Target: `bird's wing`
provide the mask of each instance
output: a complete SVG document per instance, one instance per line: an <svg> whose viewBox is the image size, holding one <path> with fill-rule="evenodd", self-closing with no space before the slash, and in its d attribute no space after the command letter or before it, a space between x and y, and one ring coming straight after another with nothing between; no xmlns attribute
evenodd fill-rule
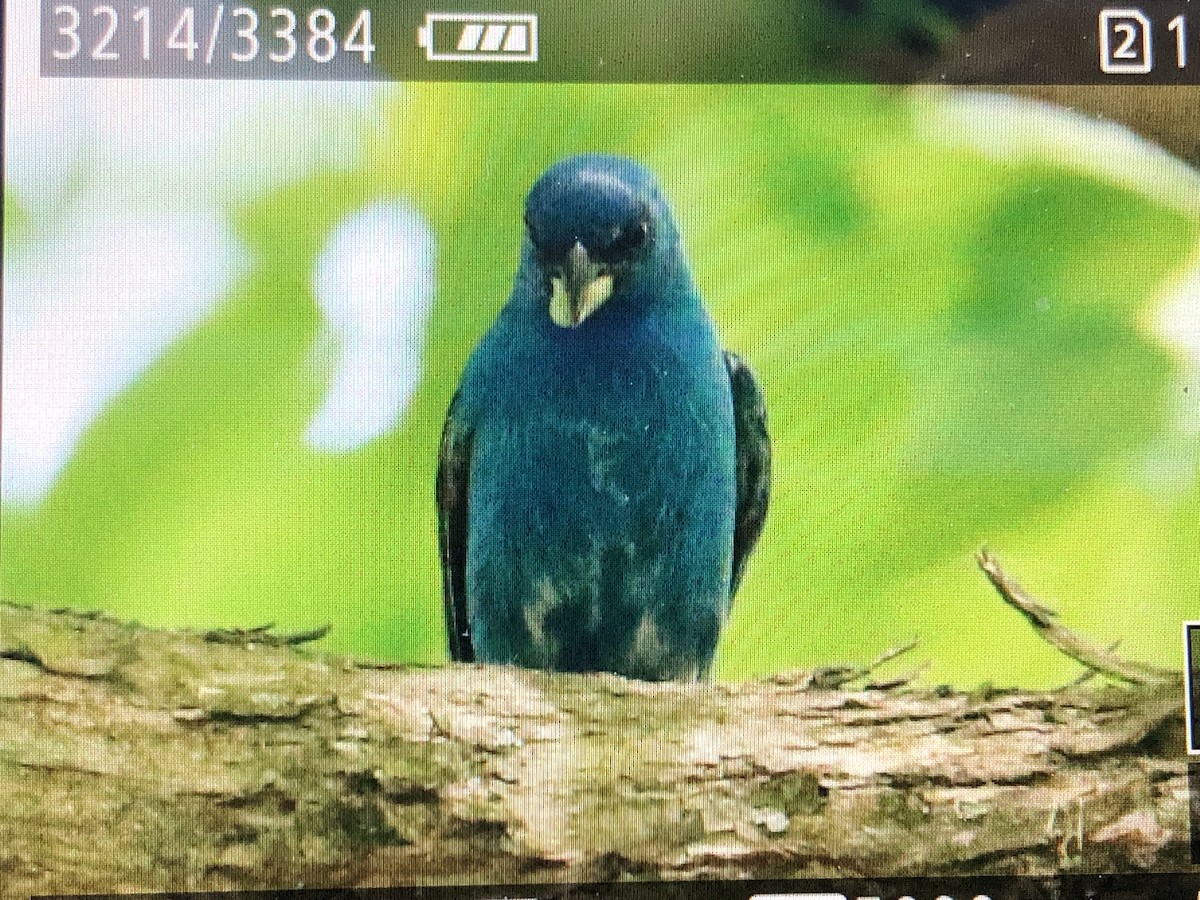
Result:
<svg viewBox="0 0 1200 900"><path fill-rule="evenodd" d="M734 406L736 450L736 501L731 598L737 591L749 557L762 531L768 506L771 482L771 453L764 396L752 370L738 355L727 351L724 356L730 379Z"/></svg>
<svg viewBox="0 0 1200 900"><path fill-rule="evenodd" d="M472 434L457 415L459 398L457 392L450 404L441 439L436 483L439 529L439 545L443 584L443 595L451 659L458 662L473 662L474 652L467 618L466 579L468 497Z"/></svg>

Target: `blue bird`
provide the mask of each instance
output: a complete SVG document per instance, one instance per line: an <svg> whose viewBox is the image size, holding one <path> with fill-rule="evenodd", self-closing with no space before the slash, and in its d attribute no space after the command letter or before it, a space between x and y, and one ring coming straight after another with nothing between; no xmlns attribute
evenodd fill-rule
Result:
<svg viewBox="0 0 1200 900"><path fill-rule="evenodd" d="M570 672L607 671L650 681L707 677L722 626L765 518L770 486L770 453L763 396L751 371L736 355L722 352L687 265L673 216L651 173L630 159L582 154L549 167L528 193L520 261L511 297L470 357L446 417L436 482L443 586L451 658Z"/></svg>

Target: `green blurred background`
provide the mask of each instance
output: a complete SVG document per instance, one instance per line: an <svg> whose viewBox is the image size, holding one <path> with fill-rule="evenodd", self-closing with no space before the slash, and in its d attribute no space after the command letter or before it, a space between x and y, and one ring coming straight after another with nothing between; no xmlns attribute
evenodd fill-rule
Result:
<svg viewBox="0 0 1200 900"><path fill-rule="evenodd" d="M438 438L446 406L467 355L507 297L516 261L524 192L547 164L574 152L599 150L633 155L656 171L674 205L697 278L724 342L752 363L766 390L776 459L771 514L720 648L718 676L726 679L868 657L917 634L935 682L1053 684L1075 672L995 597L973 566L973 551L985 544L1069 625L1142 661L1179 666L1180 619L1198 617L1200 590L1200 440L1183 419L1199 393L1192 363L1160 334L1156 322L1171 286L1194 262L1198 221L1138 189L1051 157L1001 156L930 133L923 111L937 96L876 87L718 87L405 84L352 166L320 169L227 210L251 263L214 314L179 340L95 419L48 496L33 508L3 508L0 589L5 599L98 610L145 622L181 626L334 626L321 647L376 659L436 663L446 657L432 494ZM336 224L377 197L404 198L427 219L437 242L435 298L424 347L424 378L398 427L349 454L311 450L302 437L327 385L310 361L323 324L312 294L313 262ZM20 198L5 200L6 246L22 240Z"/></svg>

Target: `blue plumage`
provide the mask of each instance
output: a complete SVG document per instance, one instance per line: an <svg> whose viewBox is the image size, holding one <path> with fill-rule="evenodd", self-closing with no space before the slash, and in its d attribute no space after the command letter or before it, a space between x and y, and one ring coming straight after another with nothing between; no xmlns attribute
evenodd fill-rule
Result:
<svg viewBox="0 0 1200 900"><path fill-rule="evenodd" d="M569 158L546 171L526 201L526 233L512 296L470 358L448 416L439 466L438 491L445 593L452 657L565 671L610 671L646 679L694 678L707 673L744 559L762 526L770 468L761 398L747 368L723 354L690 276L670 210L648 171L627 159L592 155ZM746 519L745 408L738 409L736 370L750 379L754 422L761 428L751 534L738 527Z"/></svg>

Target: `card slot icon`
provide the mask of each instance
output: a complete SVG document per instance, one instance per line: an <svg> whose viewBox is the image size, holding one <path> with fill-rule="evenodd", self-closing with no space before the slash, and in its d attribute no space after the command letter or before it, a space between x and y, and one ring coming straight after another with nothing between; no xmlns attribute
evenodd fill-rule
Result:
<svg viewBox="0 0 1200 900"><path fill-rule="evenodd" d="M1101 11L1098 19L1100 68L1104 74L1149 74L1153 68L1152 23L1148 16L1139 8L1109 8Z"/></svg>

